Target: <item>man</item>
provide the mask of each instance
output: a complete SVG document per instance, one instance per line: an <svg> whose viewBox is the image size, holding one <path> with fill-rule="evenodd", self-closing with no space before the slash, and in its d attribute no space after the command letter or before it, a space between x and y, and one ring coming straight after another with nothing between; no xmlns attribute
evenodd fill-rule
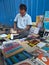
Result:
<svg viewBox="0 0 49 65"><path fill-rule="evenodd" d="M26 5L22 4L21 4L19 8L20 8L20 13L17 14L14 20L14 30L18 30L17 31L19 34L23 34L24 36L29 34L30 27L32 26L32 21L30 16L26 13L27 9Z"/></svg>

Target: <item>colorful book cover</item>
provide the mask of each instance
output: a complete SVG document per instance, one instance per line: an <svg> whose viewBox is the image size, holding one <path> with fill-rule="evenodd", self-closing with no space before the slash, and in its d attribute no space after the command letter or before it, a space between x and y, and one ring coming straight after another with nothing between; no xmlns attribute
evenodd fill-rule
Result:
<svg viewBox="0 0 49 65"><path fill-rule="evenodd" d="M39 42L38 40L32 40L30 41L29 41L28 45L32 47L37 45Z"/></svg>
<svg viewBox="0 0 49 65"><path fill-rule="evenodd" d="M37 44L37 47L41 48L45 46L47 44L43 42L41 42Z"/></svg>
<svg viewBox="0 0 49 65"><path fill-rule="evenodd" d="M14 44L16 45L13 45L3 49L4 51L5 52L6 52L13 49L19 47L17 46L21 46L18 44Z"/></svg>
<svg viewBox="0 0 49 65"><path fill-rule="evenodd" d="M31 54L32 54L34 58L37 58L39 54L40 56L40 54L44 52L40 49L37 49L30 53Z"/></svg>
<svg viewBox="0 0 49 65"><path fill-rule="evenodd" d="M42 49L49 53L49 44L46 44L46 45L42 47Z"/></svg>
<svg viewBox="0 0 49 65"><path fill-rule="evenodd" d="M47 54L45 57L45 52L43 55L43 53L39 55L38 58L39 59L43 62L46 64L44 65L49 65L49 56Z"/></svg>
<svg viewBox="0 0 49 65"><path fill-rule="evenodd" d="M30 53L31 52L38 48L38 46L37 48L35 44L33 47L27 44L30 42L26 41L25 42L21 42L22 47L28 52Z"/></svg>
<svg viewBox="0 0 49 65"><path fill-rule="evenodd" d="M18 46L18 47L13 49L6 52L5 53L5 54L9 54L14 52L17 51L22 48L22 46Z"/></svg>

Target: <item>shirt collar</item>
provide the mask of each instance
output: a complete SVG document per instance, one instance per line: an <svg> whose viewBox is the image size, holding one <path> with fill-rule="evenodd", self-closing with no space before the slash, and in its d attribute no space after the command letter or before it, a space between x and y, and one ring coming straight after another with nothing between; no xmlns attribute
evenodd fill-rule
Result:
<svg viewBox="0 0 49 65"><path fill-rule="evenodd" d="M27 15L27 13L25 13L25 15L23 17ZM21 14L20 15L22 18Z"/></svg>

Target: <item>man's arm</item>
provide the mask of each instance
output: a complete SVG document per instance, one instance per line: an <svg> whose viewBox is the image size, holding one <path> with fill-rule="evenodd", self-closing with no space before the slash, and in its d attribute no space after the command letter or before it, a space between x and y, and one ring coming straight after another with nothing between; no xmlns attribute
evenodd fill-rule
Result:
<svg viewBox="0 0 49 65"><path fill-rule="evenodd" d="M19 33L30 30L31 26L32 25L27 25L25 29L23 30L18 30L18 34Z"/></svg>
<svg viewBox="0 0 49 65"><path fill-rule="evenodd" d="M19 14L17 14L14 20L14 30L16 30L18 20Z"/></svg>
<svg viewBox="0 0 49 65"><path fill-rule="evenodd" d="M16 30L16 22L14 22L14 30Z"/></svg>

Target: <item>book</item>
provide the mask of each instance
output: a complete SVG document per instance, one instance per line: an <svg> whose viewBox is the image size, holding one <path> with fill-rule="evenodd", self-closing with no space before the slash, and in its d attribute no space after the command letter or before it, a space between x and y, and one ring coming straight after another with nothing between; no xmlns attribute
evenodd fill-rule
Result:
<svg viewBox="0 0 49 65"><path fill-rule="evenodd" d="M41 48L44 50L44 51L49 53L49 44L46 44L46 45Z"/></svg>
<svg viewBox="0 0 49 65"><path fill-rule="evenodd" d="M19 46L21 45L19 44L16 44L12 45L3 49L4 51L5 52L6 52L18 47Z"/></svg>
<svg viewBox="0 0 49 65"><path fill-rule="evenodd" d="M0 37L3 38L7 37L7 35L5 34L1 34Z"/></svg>
<svg viewBox="0 0 49 65"><path fill-rule="evenodd" d="M45 53L40 49L38 48L36 49L29 54L33 55L34 58L37 58L39 54L40 56L41 53Z"/></svg>
<svg viewBox="0 0 49 65"><path fill-rule="evenodd" d="M28 59L25 60L16 64L13 65L33 65L31 61Z"/></svg>
<svg viewBox="0 0 49 65"><path fill-rule="evenodd" d="M33 56L31 54L25 51L23 51L19 53L12 56L8 58L4 58L7 65L8 64L11 65L9 64L13 65L14 63L14 65L18 63L19 62L20 64L20 60L22 62L26 60L27 59L31 58Z"/></svg>
<svg viewBox="0 0 49 65"><path fill-rule="evenodd" d="M46 65L44 62L37 58L33 60L32 63L34 65Z"/></svg>
<svg viewBox="0 0 49 65"><path fill-rule="evenodd" d="M30 42L26 41L24 41L20 43L25 50L30 53L31 52L35 50L36 49L37 49L36 45L33 46L33 47L27 44Z"/></svg>
<svg viewBox="0 0 49 65"><path fill-rule="evenodd" d="M30 60L32 61L33 65L49 65L49 54L45 52L42 52L41 54L41 51L35 59L31 58Z"/></svg>
<svg viewBox="0 0 49 65"><path fill-rule="evenodd" d="M47 44L43 42L41 42L37 44L37 47L41 48Z"/></svg>
<svg viewBox="0 0 49 65"><path fill-rule="evenodd" d="M22 46L17 42L12 42L14 43L8 43L3 45L4 48L2 50L3 55L6 57L8 57L20 52L24 50Z"/></svg>
<svg viewBox="0 0 49 65"><path fill-rule="evenodd" d="M35 39L30 41L29 41L28 45L32 47L37 45L39 42L39 41Z"/></svg>
<svg viewBox="0 0 49 65"><path fill-rule="evenodd" d="M49 53L48 55L46 54L45 56L45 52L43 55L43 53L39 55L38 58L40 60L46 65L49 65Z"/></svg>

